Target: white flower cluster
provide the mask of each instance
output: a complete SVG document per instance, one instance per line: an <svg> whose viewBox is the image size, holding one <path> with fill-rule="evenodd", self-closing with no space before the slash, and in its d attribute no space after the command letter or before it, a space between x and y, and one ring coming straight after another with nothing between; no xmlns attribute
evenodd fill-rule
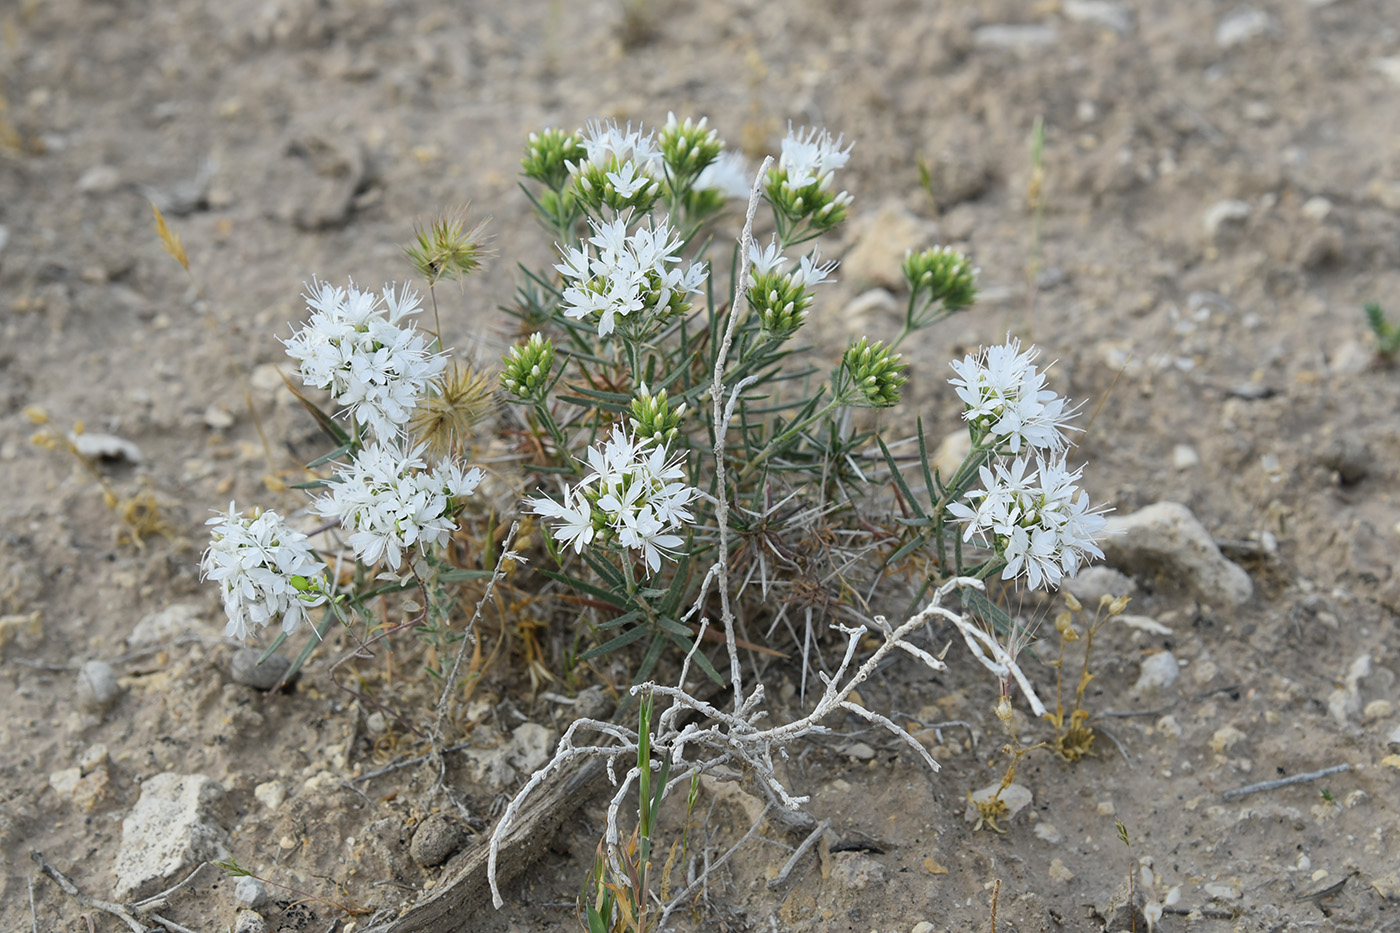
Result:
<svg viewBox="0 0 1400 933"><path fill-rule="evenodd" d="M358 560L368 566L382 561L393 571L401 565L403 552L417 546L444 545L455 526L453 518L463 499L473 493L484 475L478 467L463 471L457 463L446 460L429 471L421 457L423 445L407 452L390 442L381 442L361 450L331 485L329 493L315 500L312 507L317 514L338 519L350 533L349 542Z"/></svg>
<svg viewBox="0 0 1400 933"><path fill-rule="evenodd" d="M590 120L580 136L587 158L587 163L566 162L569 171L576 176L590 166L602 172L621 198L627 199L656 183L663 173L661 165L661 152L656 143L654 133L644 133L640 128L634 132L629 123L624 130L613 121Z"/></svg>
<svg viewBox="0 0 1400 933"><path fill-rule="evenodd" d="M730 199L748 199L753 181L753 173L748 161L741 152L726 149L701 171L694 184L694 189L702 191L713 190Z"/></svg>
<svg viewBox="0 0 1400 933"><path fill-rule="evenodd" d="M952 364L958 378L950 379L965 406L964 414L977 445L1000 453L1007 448L1016 456L1008 463L1001 461L979 468L984 489L968 492L967 498L978 504L974 508L960 502L948 506L953 517L966 524L964 541L976 537L1006 560L1002 579L1025 576L1032 588L1058 585L1063 578L1073 576L1089 556L1103 558L1095 541L1106 524L1100 509L1091 508L1088 495L1076 486L1083 469L1070 470L1066 464L1067 439L1063 433L1075 413L1053 390L1045 389L1045 376L1032 364L1040 351L1033 346L1022 352L1019 341L1010 337L1007 342ZM1046 451L1032 459L1031 450Z"/></svg>
<svg viewBox="0 0 1400 933"><path fill-rule="evenodd" d="M830 274L840 264L836 261L821 263L820 250L815 250L799 260L799 267L788 275L791 284L799 288L810 288L827 281ZM782 254L775 234L767 247L761 248L755 243L750 245L750 272L749 285L754 285L757 279L772 272L780 273L789 260Z"/></svg>
<svg viewBox="0 0 1400 933"><path fill-rule="evenodd" d="M649 228L641 228L629 237L625 218L619 218L609 223L592 222L594 234L588 241L593 250L582 247L560 248L565 262L555 266L567 283L563 295L565 315L572 318L598 317L598 335L603 338L615 330L617 317L627 318L635 313L661 315L685 309L690 296L701 294L708 268L700 261L683 270L672 266L680 261L678 253L682 243L664 220Z"/></svg>
<svg viewBox="0 0 1400 933"><path fill-rule="evenodd" d="M288 526L275 511L265 511L253 518L243 518L231 501L227 513L220 513L205 524L213 525L210 544L201 559L201 578L213 580L219 585L227 619L226 636L244 639L280 615L284 632L293 633L303 622L306 609L325 603L325 567L308 546L307 537Z"/></svg>
<svg viewBox="0 0 1400 933"><path fill-rule="evenodd" d="M561 522L553 527L554 540L564 547L572 545L577 553L596 538L639 552L653 574L660 569L661 557L681 546L684 540L674 532L695 519L687 506L700 491L688 485L679 458L668 461L668 448L635 437L618 426L606 442L588 449L586 462L592 471L576 485L565 489L562 503L544 497L525 500L532 512Z"/></svg>
<svg viewBox="0 0 1400 933"><path fill-rule="evenodd" d="M1015 457L1008 466L1001 462L981 468L980 473L985 489L968 492L968 499L981 500L975 509L961 503L949 504L949 511L967 526L963 540L970 540L974 535L997 551L1007 563L1001 579L1024 575L1032 588L1058 585L1064 577L1073 577L1089 556L1104 557L1095 541L1107 522L1101 512L1090 508L1088 494L1075 485L1083 470L1068 470L1063 456L1051 461L1037 457L1031 470L1029 458Z"/></svg>
<svg viewBox="0 0 1400 933"><path fill-rule="evenodd" d="M806 127L795 131L789 125L789 132L782 142L777 167L786 172L787 183L793 189L801 189L817 181L824 189L830 185L833 174L847 163L853 143L841 148L844 137L839 135L834 141L825 129Z"/></svg>
<svg viewBox="0 0 1400 933"><path fill-rule="evenodd" d="M958 377L950 380L965 407L963 418L973 426L974 440L994 439L998 446L1007 444L1012 454L1019 454L1023 446L1057 452L1068 446L1064 432L1075 413L1054 391L1045 388L1045 375L1032 364L1040 351L1034 346L1022 353L1018 339L1009 338L1007 343L989 348L951 364Z"/></svg>
<svg viewBox="0 0 1400 933"><path fill-rule="evenodd" d="M326 390L362 424L368 425L378 438L395 438L429 383L445 369L446 358L430 350L429 345L412 325L400 326L401 319L422 310L416 291L387 286L380 295L358 290L352 281L347 289L314 282L305 298L312 315L305 326L284 342L289 356L298 361L302 384Z"/></svg>

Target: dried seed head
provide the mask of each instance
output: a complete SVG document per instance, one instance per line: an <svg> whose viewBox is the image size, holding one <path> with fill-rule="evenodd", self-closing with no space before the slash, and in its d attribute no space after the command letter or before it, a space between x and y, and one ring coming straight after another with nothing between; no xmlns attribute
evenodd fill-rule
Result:
<svg viewBox="0 0 1400 933"><path fill-rule="evenodd" d="M405 248L405 252L430 287L442 280L458 280L479 269L486 254L483 231L490 218L482 221L470 230L464 230L465 207L452 214L444 214L433 219L427 226L416 228L416 242Z"/></svg>
<svg viewBox="0 0 1400 933"><path fill-rule="evenodd" d="M1070 612L1075 613L1082 612L1083 607L1079 600L1070 591L1066 590L1063 592L1065 603Z"/></svg>
<svg viewBox="0 0 1400 933"><path fill-rule="evenodd" d="M473 434L476 427L490 412L494 405L494 376L476 371L470 366L454 363L449 370L433 382L409 419L408 428L412 437L427 445L427 453L433 460L441 459L459 448Z"/></svg>

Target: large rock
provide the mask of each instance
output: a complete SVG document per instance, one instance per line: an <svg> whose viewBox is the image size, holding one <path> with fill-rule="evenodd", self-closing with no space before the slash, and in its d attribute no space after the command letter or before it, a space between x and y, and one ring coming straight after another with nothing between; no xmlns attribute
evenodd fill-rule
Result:
<svg viewBox="0 0 1400 933"><path fill-rule="evenodd" d="M227 834L214 818L213 809L224 793L222 785L207 776L161 773L142 782L140 799L122 823L122 840L116 858L114 896L117 901L127 901L154 893L202 861L228 858Z"/></svg>
<svg viewBox="0 0 1400 933"><path fill-rule="evenodd" d="M1185 505L1174 502L1158 502L1129 515L1109 518L1101 543L1107 563L1134 574L1164 574L1208 602L1240 606L1252 596L1252 581L1244 570L1224 557L1210 535Z"/></svg>
<svg viewBox="0 0 1400 933"><path fill-rule="evenodd" d="M918 217L896 203L883 205L877 212L862 216L853 223L854 244L843 258L837 274L845 281L860 285L875 285L898 292L907 289L902 270L902 264L907 251L924 249L937 244L937 224Z"/></svg>

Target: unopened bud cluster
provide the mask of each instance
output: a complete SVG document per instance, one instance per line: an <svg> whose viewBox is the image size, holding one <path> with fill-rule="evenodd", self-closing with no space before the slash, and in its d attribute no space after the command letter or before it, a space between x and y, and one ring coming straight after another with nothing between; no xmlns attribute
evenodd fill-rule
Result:
<svg viewBox="0 0 1400 933"><path fill-rule="evenodd" d="M683 191L690 187L705 169L714 162L724 147L724 142L713 129L708 128L706 117L696 122L689 118L679 123L673 114L668 114L667 122L660 132L658 140L659 148L669 176L669 184L673 190Z"/></svg>
<svg viewBox="0 0 1400 933"><path fill-rule="evenodd" d="M687 409L686 403L682 402L679 406L672 408L665 388L652 395L647 385L641 383L630 405L631 415L629 421L634 434L638 439L651 441L660 446L669 445L676 436Z"/></svg>
<svg viewBox="0 0 1400 933"><path fill-rule="evenodd" d="M552 189L561 189L570 177L569 162L578 163L586 154L579 134L551 128L529 134L525 155L522 160L522 171L525 176L541 182Z"/></svg>
<svg viewBox="0 0 1400 933"><path fill-rule="evenodd" d="M511 395L523 401L542 401L549 386L549 379L556 351L552 342L537 331L524 343L511 347L504 359L504 367L500 376L502 387Z"/></svg>
<svg viewBox="0 0 1400 933"><path fill-rule="evenodd" d="M977 295L976 277L979 271L962 253L947 247L935 247L919 252L912 252L904 259L903 272L912 292L929 304L941 301L943 312L950 313L965 309L973 304Z"/></svg>
<svg viewBox="0 0 1400 933"><path fill-rule="evenodd" d="M881 341L871 342L863 337L852 343L845 353L842 364L856 394L855 402L874 408L891 407L899 402L899 390L908 379L904 374L905 364L901 362L901 354L891 354Z"/></svg>

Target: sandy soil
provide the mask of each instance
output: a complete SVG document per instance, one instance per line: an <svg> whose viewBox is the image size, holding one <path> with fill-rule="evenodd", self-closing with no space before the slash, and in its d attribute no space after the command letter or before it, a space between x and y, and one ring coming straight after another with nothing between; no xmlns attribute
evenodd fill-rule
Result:
<svg viewBox="0 0 1400 933"><path fill-rule="evenodd" d="M943 435L958 425L944 361L1014 329L1044 346L1059 391L1103 405L1080 449L1090 490L1123 514L1164 499L1185 503L1254 579L1255 596L1241 608L1204 604L1167 575L1139 575L1133 611L1161 628L1116 628L1100 639L1089 708L1112 741L1075 766L1035 753L1017 771L1035 801L996 835L964 821L966 793L998 779L1005 767L993 685L968 663L937 679L899 672L863 691L866 701L924 721L966 720L929 739L944 768L933 776L895 743L856 725L796 755L789 774L835 837L774 890L764 884L801 839L768 827L680 923L697 929L875 931L988 929L992 885L1000 883L997 930L1098 930L1131 864L1114 820L1180 897L1160 930L1385 930L1400 924L1400 771L1396 767L1400 520L1400 372L1375 360L1359 306L1400 292L1400 23L1390 0L1256 0L1254 19L1230 2L1127 0L1120 7L1079 2L541 2L457 4L374 0L172 3L15 0L0 15L0 613L7 617L0 647L0 928L85 929L82 907L34 869L37 849L91 895L110 897L122 824L148 778L163 772L208 775L225 789L217 814L239 863L316 895L391 909L444 876L411 860L407 842L435 805L423 768L350 782L419 745L393 727L381 735L325 674L334 652L320 652L292 691L270 696L232 682L215 593L196 579L206 516L232 499L287 507L262 484L269 468L241 395L246 372L281 470L318 453L315 432L271 372L310 278L378 283L410 274L398 251L418 218L465 201L492 217L498 261L449 297L445 342L496 356L510 337L501 312L517 275L507 257L538 265L549 253L514 182L524 134L601 115L657 123L668 113L703 115L752 154L774 150L788 122L824 125L857 141L844 183L856 195L851 228L828 249L851 259L823 310L825 334L895 332L892 315L840 311L886 274L854 254L901 255L897 221L969 249L984 272L979 309L919 338L908 410ZM602 812L585 805L531 871L509 888L506 910L461 918L462 930L576 929L572 904L596 844ZM33 410L138 444L141 462L100 465L117 495L153 494L168 530L134 547L89 475L63 454L30 445ZM468 710L472 741L489 750L528 721L558 733L569 713L502 672ZM164 916L196 930L228 929L236 920L232 881L208 869L174 897ZM503 769L454 762L449 775L484 827L529 766L527 755ZM262 910L270 929L350 930L341 910L278 892ZM719 853L748 828L743 799L706 791L704 845ZM114 664L123 692L106 712L86 712L76 693L77 666L93 658ZM1133 693L1144 660L1167 649L1183 664L1175 684L1150 696ZM155 238L148 200L157 201L190 252L195 288ZM1350 773L1227 801L1228 789L1343 763ZM1045 121L1043 222L1026 207L1035 118ZM405 704L427 695L408 664L392 696ZM917 186L920 153L934 166L936 203ZM254 789L275 782L286 792L276 808ZM1024 721L1022 738L1040 741L1045 726Z"/></svg>

